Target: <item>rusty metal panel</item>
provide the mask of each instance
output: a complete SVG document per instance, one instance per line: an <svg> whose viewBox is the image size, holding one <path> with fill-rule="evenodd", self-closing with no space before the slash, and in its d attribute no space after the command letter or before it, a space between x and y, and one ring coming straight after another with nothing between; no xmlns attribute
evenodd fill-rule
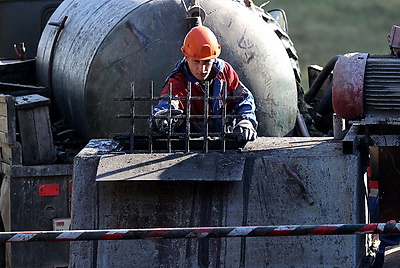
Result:
<svg viewBox="0 0 400 268"><path fill-rule="evenodd" d="M9 193L5 193L9 198L9 212L8 227L10 231L43 230L53 230L53 219L58 218L70 218L69 198L70 194L69 183L71 179L71 175L61 175L64 173L72 172L71 165L61 168L56 165L54 170L49 166L35 166L36 171L42 169L35 177L33 170L24 173L24 165L17 168L10 168L16 173L30 175L25 177L19 177L13 176L8 179L8 184ZM7 251L8 261L12 267L67 267L69 256L69 242L54 243L37 242L39 243L26 243L20 244L16 243L9 246ZM39 188L43 185L59 185L59 194L42 196ZM59 175L50 175L59 172ZM48 175L43 175L48 172Z"/></svg>

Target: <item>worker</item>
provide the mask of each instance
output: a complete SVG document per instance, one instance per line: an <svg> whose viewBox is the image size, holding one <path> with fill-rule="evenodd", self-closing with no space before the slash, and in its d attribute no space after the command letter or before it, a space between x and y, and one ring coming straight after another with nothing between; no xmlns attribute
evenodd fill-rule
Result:
<svg viewBox="0 0 400 268"><path fill-rule="evenodd" d="M395 25L393 25L391 31L391 33L387 36L390 50L391 55L393 55L399 58L400 58L400 27Z"/></svg>
<svg viewBox="0 0 400 268"><path fill-rule="evenodd" d="M227 132L238 133L238 139L242 142L252 141L256 139L257 120L255 114L255 105L253 95L243 84L239 79L238 75L229 63L219 58L221 48L214 33L208 28L204 26L196 26L189 31L184 40L181 50L184 55L182 59L178 61L174 70L166 79L161 95L161 97L168 96L169 88L171 83L173 97L186 97L188 93L187 84L191 82L191 97L204 97L206 88L206 83L209 82L209 96L219 97L223 95L224 82L227 86L227 95L240 98L227 99L226 108L226 114L234 114L238 117L230 121L227 125L222 126L222 118L213 118L208 121L208 132L222 132L224 127ZM155 119L156 130L160 132L166 132L170 124L166 119L169 103L171 103L171 114L175 116L186 114L187 103L186 100L175 100L169 101L161 98L160 102L154 107L153 112ZM209 115L222 115L223 104L221 99L211 99L209 102ZM192 100L190 104L190 115L204 115L204 100ZM191 118L190 122L191 132L200 132L204 131L204 119L200 118ZM184 128L183 120L176 120L176 117L171 123L171 127L177 132L183 132Z"/></svg>

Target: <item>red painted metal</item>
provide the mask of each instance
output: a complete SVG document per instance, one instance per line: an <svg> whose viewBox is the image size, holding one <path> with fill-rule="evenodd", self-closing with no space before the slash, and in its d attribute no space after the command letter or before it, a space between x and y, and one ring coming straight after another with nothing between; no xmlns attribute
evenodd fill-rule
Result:
<svg viewBox="0 0 400 268"><path fill-rule="evenodd" d="M339 58L333 71L332 101L334 112L341 117L348 120L361 119L364 117L363 112L363 95L364 77L366 62L368 57L368 53L349 53L351 54L346 54Z"/></svg>
<svg viewBox="0 0 400 268"><path fill-rule="evenodd" d="M38 190L39 188L39 196L56 196L60 195L60 185L58 184L46 184L44 185L39 185Z"/></svg>

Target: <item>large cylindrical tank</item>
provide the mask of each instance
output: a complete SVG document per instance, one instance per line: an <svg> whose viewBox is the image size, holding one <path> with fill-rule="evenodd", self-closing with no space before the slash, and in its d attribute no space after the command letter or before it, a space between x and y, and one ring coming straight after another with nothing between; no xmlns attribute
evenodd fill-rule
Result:
<svg viewBox="0 0 400 268"><path fill-rule="evenodd" d="M164 81L182 55L180 48L187 31L185 4L180 0L103 0L97 1L83 0L65 0L51 17L50 21L59 21L68 16L55 48L52 65L52 91L53 101L63 118L86 138L95 138L110 137L115 133L130 132L130 120L115 119L115 114L131 112L128 104L114 101L115 97L126 97L130 95L130 85L134 80L135 96L148 96L150 81L154 81L155 96L159 94ZM258 15L236 1L226 0L202 0L200 4L206 13L204 24L214 31L222 47L221 58L231 63L244 83L255 95L260 136L285 136L294 128L297 105L296 83L290 60L282 43L271 27ZM58 27L47 25L40 40L37 56L38 81L43 85L47 85L49 63L52 46ZM150 113L150 105L140 108L140 113ZM135 131L140 132L145 130L135 126Z"/></svg>

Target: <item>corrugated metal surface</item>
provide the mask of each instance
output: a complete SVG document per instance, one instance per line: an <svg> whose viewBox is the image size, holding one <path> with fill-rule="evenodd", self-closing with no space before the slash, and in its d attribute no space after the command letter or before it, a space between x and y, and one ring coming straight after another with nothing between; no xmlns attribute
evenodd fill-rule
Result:
<svg viewBox="0 0 400 268"><path fill-rule="evenodd" d="M400 113L400 59L394 57L389 55L370 55L367 61L365 73L364 88L364 98L365 113L366 117L370 117L374 116L379 117L389 117L394 118L399 117Z"/></svg>

